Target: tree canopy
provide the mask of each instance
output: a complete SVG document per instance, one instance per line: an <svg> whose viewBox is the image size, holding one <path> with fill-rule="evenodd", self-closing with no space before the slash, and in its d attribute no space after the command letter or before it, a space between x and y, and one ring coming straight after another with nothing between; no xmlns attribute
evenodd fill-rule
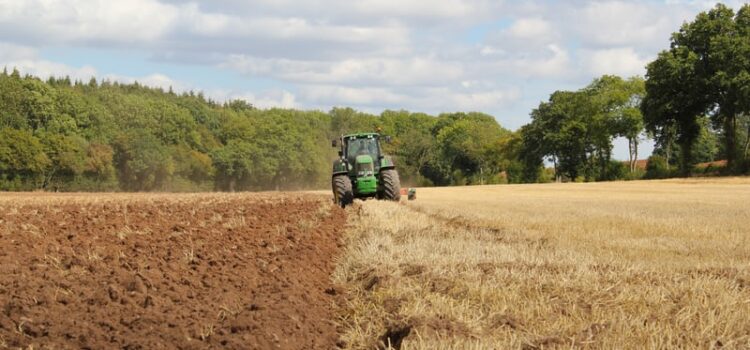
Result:
<svg viewBox="0 0 750 350"><path fill-rule="evenodd" d="M378 116L346 108L334 108L328 112L287 109L256 109L248 101L234 100L221 104L192 92L178 94L140 85L91 80L86 84L66 78L51 78L45 81L16 72L0 75L0 190L112 190L137 191L258 190L325 188L329 186L332 160L337 156L329 141L343 133L379 130L393 137L393 143L385 145L386 151L395 157L405 183L413 185L491 183L507 181L507 177L500 176L510 163L498 142L512 133L500 126L492 116L478 113L455 113L436 116L405 111L385 111Z"/></svg>
<svg viewBox="0 0 750 350"><path fill-rule="evenodd" d="M747 152L743 152L738 141L742 134L740 128L750 112L750 5L745 3L737 13L723 4L717 4L712 10L698 14L694 20L683 25L680 30L672 35L670 48L660 53L657 58L647 66L646 95L642 105L647 129L663 144L670 144L675 138L681 149L680 162L683 173L688 173L694 161L692 150L701 133L700 117L709 116L715 129L722 133L723 151L731 171L747 167Z"/></svg>

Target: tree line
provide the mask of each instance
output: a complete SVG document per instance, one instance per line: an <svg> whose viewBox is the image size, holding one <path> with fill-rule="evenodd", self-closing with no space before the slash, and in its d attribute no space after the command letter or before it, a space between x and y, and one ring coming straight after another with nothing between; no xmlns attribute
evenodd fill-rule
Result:
<svg viewBox="0 0 750 350"><path fill-rule="evenodd" d="M126 191L275 190L330 187L331 162L336 156L336 150L330 147L330 140L344 133L379 130L393 137L393 142L384 146L386 151L396 157L404 183L418 185L440 185L500 182L505 159L498 153L501 142L513 134L501 127L492 116L479 113L453 113L436 116L405 111L385 111L379 115L367 114L348 108L334 108L328 112L287 109L258 109L242 99L219 104L195 92L177 93L140 85L92 80L86 83L65 78L51 78L46 81L14 71L0 73L0 190Z"/></svg>
<svg viewBox="0 0 750 350"><path fill-rule="evenodd" d="M688 22L672 35L671 45L647 66L646 78L601 76L578 91L556 91L531 112L531 122L513 132L503 127L490 115L474 112L445 113L436 116L402 110L388 110L377 115L339 107L326 112L289 109L258 109L243 99L219 103L194 92L180 93L141 85L104 81L73 81L69 78L41 79L5 69L0 76L0 190L124 191L283 190L330 187L331 161L337 157L329 142L341 134L379 129L394 140L383 148L395 158L404 184L425 186L562 181L593 181L691 175L697 163L726 159L729 164L719 171L731 174L748 173L750 144L750 4L736 12L721 4ZM637 167L640 142L647 137L657 141L646 170ZM628 162L612 160L613 139L625 138L630 146Z"/></svg>

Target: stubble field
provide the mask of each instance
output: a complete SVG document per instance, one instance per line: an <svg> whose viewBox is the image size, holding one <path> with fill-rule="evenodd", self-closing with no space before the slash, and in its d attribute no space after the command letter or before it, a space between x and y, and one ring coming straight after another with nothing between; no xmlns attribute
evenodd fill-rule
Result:
<svg viewBox="0 0 750 350"><path fill-rule="evenodd" d="M343 316L344 338L350 348L371 348L381 342L405 349L596 348L750 348L750 178L578 184L559 184L419 189L417 201L403 205L369 201L349 210L351 226L347 236L347 250L339 260L334 281L349 286L349 300Z"/></svg>

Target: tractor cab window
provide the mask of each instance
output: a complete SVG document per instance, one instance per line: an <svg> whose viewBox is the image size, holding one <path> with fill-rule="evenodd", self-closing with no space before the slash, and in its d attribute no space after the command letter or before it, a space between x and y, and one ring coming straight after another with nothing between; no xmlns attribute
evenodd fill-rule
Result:
<svg viewBox="0 0 750 350"><path fill-rule="evenodd" d="M377 159L379 154L379 150L378 146L377 139L373 138L360 138L356 139L352 139L348 140L347 151L347 158L352 164L358 155L369 155L373 157L373 159Z"/></svg>

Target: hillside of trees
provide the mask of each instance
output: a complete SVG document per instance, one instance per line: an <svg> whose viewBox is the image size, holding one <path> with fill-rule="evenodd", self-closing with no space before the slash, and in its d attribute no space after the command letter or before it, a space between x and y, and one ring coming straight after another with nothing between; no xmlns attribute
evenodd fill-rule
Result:
<svg viewBox="0 0 750 350"><path fill-rule="evenodd" d="M86 83L54 78L45 81L13 71L0 74L0 190L54 190L141 191L250 190L324 188L330 187L331 161L337 156L329 141L343 133L381 129L383 133L393 136L393 142L385 145L386 151L396 157L405 184L438 185L500 182L499 173L507 167L508 159L503 154L503 143L513 134L500 126L492 116L478 113L454 113L437 116L401 111L385 111L379 116L362 113L349 108L335 108L328 112L281 109L260 110L241 100L219 104L195 93L177 94L139 85L91 81Z"/></svg>
<svg viewBox="0 0 750 350"><path fill-rule="evenodd" d="M66 78L41 79L5 69L0 76L0 190L123 191L281 190L330 187L331 163L337 151L330 147L330 140L344 133L380 129L394 140L384 150L395 157L404 185L452 185L562 181L591 181L686 176L703 173L736 174L749 173L750 159L750 5L745 5L737 12L721 4L683 25L672 37L670 48L648 65L646 78L603 76L577 91L557 91L531 112L531 122L516 131L506 130L490 115L474 112L431 115L406 111L385 111L376 116L347 108L334 108L328 112L287 109L258 109L242 99L219 103L193 92L179 93L140 85L103 81L76 82ZM639 143L646 137L656 140L656 148L646 170L638 168ZM612 160L613 140L619 137L629 140L630 159L626 162ZM700 169L694 165L726 158L728 164L720 169Z"/></svg>

